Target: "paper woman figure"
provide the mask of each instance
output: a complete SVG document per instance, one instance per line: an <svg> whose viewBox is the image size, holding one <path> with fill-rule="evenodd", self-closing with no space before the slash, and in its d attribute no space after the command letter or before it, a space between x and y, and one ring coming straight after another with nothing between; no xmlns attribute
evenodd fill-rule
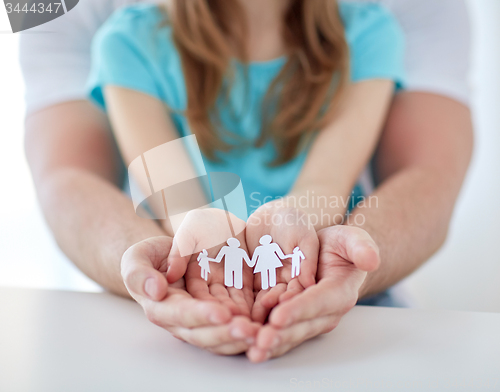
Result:
<svg viewBox="0 0 500 392"><path fill-rule="evenodd" d="M278 244L272 242L272 237L269 235L264 235L259 241L261 245L255 249L252 259L252 265L255 265L254 274L261 272L261 288L264 290L276 286L276 269L283 266L281 260L285 259L286 257Z"/></svg>
<svg viewBox="0 0 500 392"><path fill-rule="evenodd" d="M249 267L254 267L247 253L244 249L239 248L240 242L234 238L230 238L227 242L228 246L222 247L214 261L220 263L225 256L224 274L225 278L224 281L226 287L234 287L237 289L242 289L243 285L243 259Z"/></svg>
<svg viewBox="0 0 500 392"><path fill-rule="evenodd" d="M292 254L288 255L286 255L286 258L290 258L292 259L292 263L291 276L292 279L299 276L300 275L300 271L301 261L305 259L305 257L303 253L300 249L299 247L295 247Z"/></svg>
<svg viewBox="0 0 500 392"><path fill-rule="evenodd" d="M201 277L206 281L208 281L208 275L210 271L209 261L215 261L217 260L208 257L208 253L206 249L203 249L198 256L197 261L200 263L198 263L201 268Z"/></svg>

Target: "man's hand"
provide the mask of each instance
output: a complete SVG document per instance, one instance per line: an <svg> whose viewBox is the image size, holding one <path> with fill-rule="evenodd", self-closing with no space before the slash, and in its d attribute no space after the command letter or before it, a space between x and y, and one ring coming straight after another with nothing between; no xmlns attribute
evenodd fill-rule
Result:
<svg viewBox="0 0 500 392"><path fill-rule="evenodd" d="M282 260L283 267L276 270L277 275L276 286L265 290L261 290L261 275L256 273L254 282L255 300L252 312L252 319L257 322L264 323L270 312L277 304L287 300L300 293L315 283L319 246L319 241L315 230L309 223L307 214L297 209L285 206L279 201L266 204L253 213L248 220L246 232L246 240L251 255L259 244L259 239L266 234L271 235L273 242L277 243L286 255L291 253L295 247L299 246L306 258L301 264L301 272L298 278L291 279L291 266L292 262L290 258Z"/></svg>
<svg viewBox="0 0 500 392"><path fill-rule="evenodd" d="M169 285L167 281L168 257L172 248L172 239L168 237L156 237L139 242L128 249L123 256L121 266L122 275L126 286L130 294L143 308L149 320L155 324L167 330L176 337L187 342L218 354L229 355L245 352L253 341L260 326L251 322L248 317L238 316L233 316L231 309L224 301L204 300L195 298L186 290L186 280L182 278Z"/></svg>
<svg viewBox="0 0 500 392"><path fill-rule="evenodd" d="M368 233L359 228L344 226L334 226L321 230L318 234L321 247L319 257L317 276L318 283L305 289L302 293L277 305L271 312L269 318L269 324L262 327L259 331L255 344L247 352L248 358L254 362L261 362L273 357L278 357L305 341L318 335L329 332L337 326L341 319L357 302L359 290L365 279L368 271L376 270L380 262L378 247Z"/></svg>

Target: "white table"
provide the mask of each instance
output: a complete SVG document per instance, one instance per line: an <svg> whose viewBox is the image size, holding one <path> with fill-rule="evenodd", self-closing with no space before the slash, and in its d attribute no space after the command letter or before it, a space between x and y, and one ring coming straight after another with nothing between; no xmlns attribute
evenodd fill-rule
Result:
<svg viewBox="0 0 500 392"><path fill-rule="evenodd" d="M139 306L132 302L107 294L100 294L0 288L0 392L14 392L143 391L147 392L160 391L250 391L254 392L300 390L365 391L500 391L500 314L428 311L400 309L357 307L348 314L334 332L306 343L283 357L263 364L251 364L244 356L219 357L176 340L166 332L148 322Z"/></svg>

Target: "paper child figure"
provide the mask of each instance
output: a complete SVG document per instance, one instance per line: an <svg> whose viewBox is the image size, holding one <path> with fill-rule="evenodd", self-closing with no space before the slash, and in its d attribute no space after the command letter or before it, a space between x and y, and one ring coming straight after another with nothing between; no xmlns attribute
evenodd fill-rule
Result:
<svg viewBox="0 0 500 392"><path fill-rule="evenodd" d="M272 242L272 237L269 235L264 235L259 241L261 245L255 249L252 259L252 264L255 265L254 274L261 272L261 286L263 290L276 286L276 269L283 266L281 260L285 259L286 257L278 244Z"/></svg>
<svg viewBox="0 0 500 392"><path fill-rule="evenodd" d="M197 260L199 263L200 268L201 266L201 277L206 281L208 281L208 274L210 273L210 269L209 262L211 261L215 262L217 260L208 257L208 253L206 249L203 249L198 256Z"/></svg>
<svg viewBox="0 0 500 392"><path fill-rule="evenodd" d="M227 242L228 246L222 247L214 261L220 263L223 257L225 257L224 274L225 278L224 281L226 287L234 287L237 289L242 289L243 285L243 259L249 267L254 267L247 253L244 249L239 248L240 242L234 238L230 238Z"/></svg>
<svg viewBox="0 0 500 392"><path fill-rule="evenodd" d="M305 257L303 253L300 249L299 247L295 247L292 254L288 255L286 255L286 258L290 258L292 259L292 263L291 276L292 279L299 276L300 275L300 271L301 261L305 259Z"/></svg>

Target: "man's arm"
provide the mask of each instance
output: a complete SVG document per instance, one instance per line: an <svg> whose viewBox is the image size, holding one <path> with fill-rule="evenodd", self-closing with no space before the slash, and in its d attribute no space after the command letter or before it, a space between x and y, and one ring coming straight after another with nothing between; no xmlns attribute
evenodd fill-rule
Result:
<svg viewBox="0 0 500 392"><path fill-rule="evenodd" d="M227 307L214 301L203 301L192 298L186 291L182 281L168 286L165 276L167 257L173 242L153 220L139 218L135 213L132 203L117 187L120 177L118 157L105 115L85 100L59 104L29 115L26 125L26 151L42 208L57 241L64 252L84 273L110 291L125 296L131 295L143 308L150 321L166 329L176 336L190 343L220 354L232 354L247 350L247 339L253 339L259 326L247 319L233 318Z"/></svg>
<svg viewBox="0 0 500 392"><path fill-rule="evenodd" d="M376 167L381 183L374 194L378 199L378 207L375 203L369 208L358 208L350 218L350 222L366 222L359 227L333 226L322 230L318 233L321 245L317 277L318 283L291 299L277 305L272 311L269 318L270 323L260 330L255 343L247 353L251 361L258 362L281 355L314 336L329 332L337 326L341 319L355 304L358 298L380 292L402 279L423 264L442 244L445 240L453 208L470 161L473 142L473 133L469 108L447 97L427 93L407 92L397 96L389 115L388 122L377 152Z"/></svg>
<svg viewBox="0 0 500 392"><path fill-rule="evenodd" d="M124 296L128 296L120 271L120 261L127 248L136 243L147 238L164 235L163 231L154 221L140 218L135 213L132 203L117 186L121 179L120 161L105 115L87 101L75 101L52 106L29 115L26 121L26 131L25 148L42 209L57 242L63 251L81 271L108 290Z"/></svg>
<svg viewBox="0 0 500 392"><path fill-rule="evenodd" d="M376 174L381 183L374 193L378 202L355 210L350 220L351 224L356 225L356 215L363 215L364 219L358 217L359 226L368 232L376 242L380 250L381 263L379 270L369 273L360 291L361 297L377 293L393 285L414 271L442 246L445 241L454 206L470 161L473 147L473 130L469 108L464 105L447 97L426 93L408 92L397 95L376 155L375 166Z"/></svg>

